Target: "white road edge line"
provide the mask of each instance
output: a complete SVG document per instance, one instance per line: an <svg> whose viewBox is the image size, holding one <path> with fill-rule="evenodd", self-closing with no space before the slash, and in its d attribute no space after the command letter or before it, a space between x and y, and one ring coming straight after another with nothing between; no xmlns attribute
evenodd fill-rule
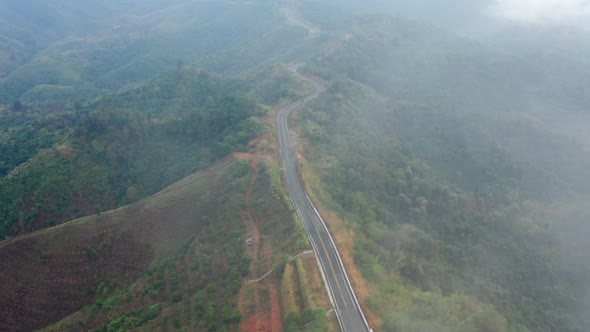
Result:
<svg viewBox="0 0 590 332"><path fill-rule="evenodd" d="M313 204L302 186L303 192L308 203L313 209L315 213L327 234L331 245L336 253L337 258L347 283L347 290L350 296L354 299L354 303L362 319L365 326L369 332L373 332L373 329L370 327L359 303L344 266L339 252L327 227L326 224L316 208ZM288 196L308 236L309 241L316 253L316 261L320 269L323 281L327 285L327 289L332 307L339 310L334 310L340 325L344 330L339 308L335 299L331 285L327 281L325 274L324 269L319 257L319 252L308 227L303 220L302 214L287 189ZM312 95L305 97L302 102L298 101L288 105L279 112L277 119L281 128L287 128L283 130L284 134L280 135L279 142L284 144L285 149L294 148L291 142L290 131L288 125L288 117L291 112L301 105L314 98L321 92L315 91ZM311 82L311 80L296 72L296 67L293 71L296 75L301 77L306 81ZM289 67L289 71L300 64L296 64ZM297 162L295 158L294 162L297 169ZM282 168L285 169L285 164ZM283 127L282 122L285 123Z"/></svg>

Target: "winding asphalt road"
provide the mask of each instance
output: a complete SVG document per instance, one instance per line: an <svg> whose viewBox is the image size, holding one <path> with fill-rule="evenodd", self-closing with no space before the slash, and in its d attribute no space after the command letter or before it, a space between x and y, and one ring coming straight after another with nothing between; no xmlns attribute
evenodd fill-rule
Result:
<svg viewBox="0 0 590 332"><path fill-rule="evenodd" d="M343 332L363 332L371 331L357 300L336 247L324 222L303 189L297 166L294 146L288 126L288 119L290 113L306 102L316 97L326 89L318 82L302 75L297 72L300 65L296 65L289 68L292 74L312 85L315 91L306 97L283 108L277 116L277 122L279 143L288 192L297 213L303 223L317 258L333 306L341 328Z"/></svg>

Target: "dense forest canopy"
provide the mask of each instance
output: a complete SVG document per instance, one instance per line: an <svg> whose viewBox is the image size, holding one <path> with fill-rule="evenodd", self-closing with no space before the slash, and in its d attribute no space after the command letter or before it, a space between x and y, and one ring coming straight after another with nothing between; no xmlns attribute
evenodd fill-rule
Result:
<svg viewBox="0 0 590 332"><path fill-rule="evenodd" d="M63 99L85 101L117 89L125 88L149 79L173 66L181 65L195 65L226 74L234 74L253 69L271 60L288 60L306 52L305 32L290 26L276 13L278 4L268 1L227 3L214 1L194 2L168 0L147 2L135 1L116 2L112 1L80 4L73 1L65 0L28 6L34 9L31 13L21 7L27 4L15 1L7 3L7 13L28 14L27 20L15 15L6 15L7 29L0 34L8 45L0 63L0 103L11 103L17 99L32 102ZM36 18L42 15L48 23ZM300 44L292 46L293 40ZM22 21L31 23L22 25Z"/></svg>
<svg viewBox="0 0 590 332"><path fill-rule="evenodd" d="M590 261L578 253L586 247L588 211L579 200L587 200L590 189L590 157L587 143L589 102L587 88L587 32L572 26L523 26L505 23L494 27L498 33L469 39L453 24L446 30L439 19L434 26L415 19L368 14L335 25L335 18L309 15L309 19L326 28L336 27L346 36L339 47L308 65L308 71L324 79L330 85L327 93L304 110L299 119L310 145L308 152L310 167L321 176L325 187L317 189L317 195L355 225L359 233L355 260L376 286L372 307L384 317L383 329L395 331L505 331L584 331L588 325L586 318ZM470 319L450 322L439 312L446 306L453 307L469 301L471 308L451 314L456 318L466 314ZM465 298L451 296L461 293Z"/></svg>

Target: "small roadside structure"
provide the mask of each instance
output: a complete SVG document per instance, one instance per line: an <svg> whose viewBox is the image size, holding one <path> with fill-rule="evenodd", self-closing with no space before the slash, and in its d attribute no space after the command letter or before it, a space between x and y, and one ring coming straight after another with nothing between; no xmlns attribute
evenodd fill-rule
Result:
<svg viewBox="0 0 590 332"><path fill-rule="evenodd" d="M249 247L253 247L255 245L255 241L253 237L251 236L246 239L246 245Z"/></svg>

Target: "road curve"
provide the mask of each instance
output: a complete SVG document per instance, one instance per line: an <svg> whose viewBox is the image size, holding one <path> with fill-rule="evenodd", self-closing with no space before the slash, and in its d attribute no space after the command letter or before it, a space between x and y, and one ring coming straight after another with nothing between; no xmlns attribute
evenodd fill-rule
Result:
<svg viewBox="0 0 590 332"><path fill-rule="evenodd" d="M285 107L278 113L277 122L279 145L288 194L299 217L303 223L315 253L333 306L339 323L343 332L366 332L371 331L357 300L333 240L323 220L303 189L297 166L294 145L290 133L288 125L289 114L301 105L322 93L326 89L318 82L296 72L301 65L296 65L289 68L293 75L313 86L314 92L306 97Z"/></svg>

